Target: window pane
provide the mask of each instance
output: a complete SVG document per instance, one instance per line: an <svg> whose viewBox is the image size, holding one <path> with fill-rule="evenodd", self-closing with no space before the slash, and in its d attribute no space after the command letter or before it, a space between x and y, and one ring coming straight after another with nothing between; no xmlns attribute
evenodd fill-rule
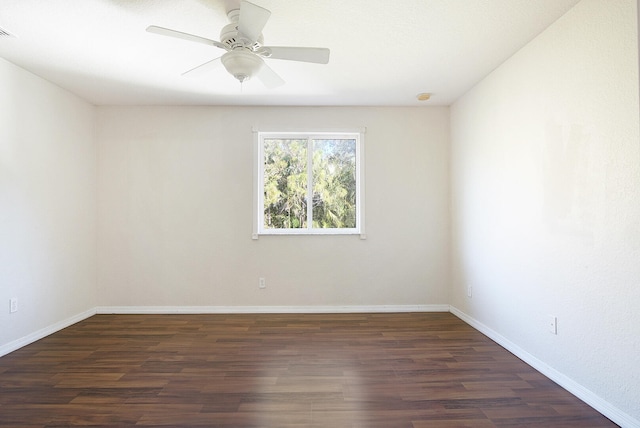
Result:
<svg viewBox="0 0 640 428"><path fill-rule="evenodd" d="M289 228L294 229L307 227L307 154L306 140L290 139L264 139L264 227L274 229Z"/></svg>
<svg viewBox="0 0 640 428"><path fill-rule="evenodd" d="M314 228L356 228L356 139L319 139L313 141L313 203L312 216Z"/></svg>

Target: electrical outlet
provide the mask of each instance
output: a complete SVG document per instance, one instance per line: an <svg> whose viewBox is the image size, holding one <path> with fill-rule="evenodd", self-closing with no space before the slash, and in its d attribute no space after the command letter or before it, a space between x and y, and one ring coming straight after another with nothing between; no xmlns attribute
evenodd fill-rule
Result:
<svg viewBox="0 0 640 428"><path fill-rule="evenodd" d="M10 301L10 313L14 313L17 312L18 308L18 299L16 298L11 298Z"/></svg>
<svg viewBox="0 0 640 428"><path fill-rule="evenodd" d="M549 332L555 335L557 335L557 317L550 315L549 315L547 319L547 325Z"/></svg>
<svg viewBox="0 0 640 428"><path fill-rule="evenodd" d="M467 287L467 297L472 298L472 287L473 286L469 285Z"/></svg>
<svg viewBox="0 0 640 428"><path fill-rule="evenodd" d="M262 289L266 288L266 285L265 278L259 278L259 288Z"/></svg>

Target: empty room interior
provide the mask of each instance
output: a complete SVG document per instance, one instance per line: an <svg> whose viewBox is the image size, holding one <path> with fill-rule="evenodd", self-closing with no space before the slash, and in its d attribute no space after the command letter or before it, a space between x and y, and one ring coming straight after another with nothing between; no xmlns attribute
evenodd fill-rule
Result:
<svg viewBox="0 0 640 428"><path fill-rule="evenodd" d="M0 1L0 426L46 427L76 425L374 427L607 426L640 427L640 141L637 0L416 0L400 1L186 0L178 2L108 0Z"/></svg>

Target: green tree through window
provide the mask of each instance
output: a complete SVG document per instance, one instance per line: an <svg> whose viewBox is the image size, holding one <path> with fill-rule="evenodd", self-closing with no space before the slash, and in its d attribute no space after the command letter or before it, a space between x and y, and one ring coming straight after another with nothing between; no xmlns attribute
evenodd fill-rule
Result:
<svg viewBox="0 0 640 428"><path fill-rule="evenodd" d="M260 141L261 147L262 177L262 229L267 232L277 230L348 229L356 231L358 224L358 134L352 134L345 136L296 136L291 138L280 136L263 136Z"/></svg>
<svg viewBox="0 0 640 428"><path fill-rule="evenodd" d="M307 227L307 180L308 176L307 167L307 142L303 140L268 139L264 141L264 227L269 228L298 228Z"/></svg>
<svg viewBox="0 0 640 428"><path fill-rule="evenodd" d="M312 199L313 203L312 214L314 228L356 228L356 148L355 139L348 140L313 140L313 194Z"/></svg>

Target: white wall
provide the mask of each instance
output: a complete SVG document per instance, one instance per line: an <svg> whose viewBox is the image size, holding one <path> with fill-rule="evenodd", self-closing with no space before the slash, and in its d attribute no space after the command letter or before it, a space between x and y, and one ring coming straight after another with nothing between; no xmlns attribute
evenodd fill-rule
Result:
<svg viewBox="0 0 640 428"><path fill-rule="evenodd" d="M14 348L10 343L96 307L96 191L97 173L96 150L94 139L94 108L73 95L1 59L0 61L0 351ZM9 314L9 302L10 298L18 298L18 312Z"/></svg>
<svg viewBox="0 0 640 428"><path fill-rule="evenodd" d="M98 111L99 169L99 236L100 246L99 301L106 306L342 306L447 304L449 275L448 148L449 108L279 108L217 107L99 107ZM252 241L253 171L253 128L270 130L294 127L326 128L366 128L366 241L354 236L264 236ZM258 290L258 277L266 277L267 289Z"/></svg>
<svg viewBox="0 0 640 428"><path fill-rule="evenodd" d="M640 414L640 156L638 89L638 47L635 0L584 0L451 107L452 160L452 305L525 351L639 421ZM558 335L547 332L547 315L558 316ZM466 285L473 286L472 298L466 297Z"/></svg>

